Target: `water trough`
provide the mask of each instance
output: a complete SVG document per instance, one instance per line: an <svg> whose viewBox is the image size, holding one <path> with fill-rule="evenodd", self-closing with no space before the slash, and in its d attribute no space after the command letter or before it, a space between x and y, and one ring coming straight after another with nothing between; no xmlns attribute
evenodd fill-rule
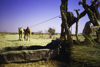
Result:
<svg viewBox="0 0 100 67"><path fill-rule="evenodd" d="M45 46L23 46L9 47L2 48L0 51L0 63L2 64L3 63L18 62L22 62L33 61L45 59L51 59L57 56L58 54L61 41L62 40L51 40L53 41Z"/></svg>

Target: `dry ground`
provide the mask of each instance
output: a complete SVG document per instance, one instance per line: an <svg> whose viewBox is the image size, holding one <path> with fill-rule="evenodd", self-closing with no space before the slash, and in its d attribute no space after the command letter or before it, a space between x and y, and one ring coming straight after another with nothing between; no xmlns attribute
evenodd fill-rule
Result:
<svg viewBox="0 0 100 67"><path fill-rule="evenodd" d="M91 67L99 67L100 65L100 48L99 44L95 44L93 45L87 46L83 44L79 45L74 45L73 48L71 57L73 61L72 60L71 64L68 64L64 62L62 62L55 60L43 60L35 62L21 63L14 63L4 64L0 65L0 67L87 67L85 66L89 67L93 66ZM54 39L59 38L59 35L55 35L50 39L48 35L31 35L31 40L29 41L19 41L18 38L19 38L18 34L6 34L2 33L4 34L0 34L0 49L5 47L18 46L23 46L38 45L45 46L53 40L51 39ZM80 36L79 35L79 38L82 42L84 39L84 37ZM75 36L73 36L73 39L75 39Z"/></svg>

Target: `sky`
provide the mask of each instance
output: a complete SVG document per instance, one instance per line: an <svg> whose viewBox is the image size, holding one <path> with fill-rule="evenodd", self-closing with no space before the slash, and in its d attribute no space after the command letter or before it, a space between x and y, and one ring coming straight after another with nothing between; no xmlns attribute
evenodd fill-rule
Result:
<svg viewBox="0 0 100 67"><path fill-rule="evenodd" d="M46 22L43 21L45 21L52 18L60 15L60 10L61 0L0 0L0 32L18 32L18 28L21 27L24 29L26 29L28 25L28 28L29 26L32 32L36 32L41 31L45 33L49 28L53 28L57 31L54 32L59 33L61 32L61 18L58 17L54 19L50 20ZM85 10L83 8L81 4L79 7L78 2L81 0L69 0L68 3L68 11L73 12L74 16L77 17L76 12L75 13L74 9L80 9L79 13L80 13ZM90 20L88 19L87 15L84 16L84 17L79 20L79 26L78 31L79 29L78 33L82 33L82 31L86 22ZM72 27L72 32L74 35L75 31L75 23ZM91 5L90 4L90 1L92 0L87 0L87 4ZM38 23L41 23L41 22L45 22L41 24ZM38 25L36 24L40 24L39 25ZM100 8L99 9L100 11Z"/></svg>

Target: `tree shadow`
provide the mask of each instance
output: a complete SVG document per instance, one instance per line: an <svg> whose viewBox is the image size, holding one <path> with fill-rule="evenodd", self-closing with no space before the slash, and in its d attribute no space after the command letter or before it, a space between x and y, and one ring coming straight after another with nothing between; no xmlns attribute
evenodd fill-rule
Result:
<svg viewBox="0 0 100 67"><path fill-rule="evenodd" d="M61 45L59 45L61 41L62 40L52 40L52 42L51 42L45 46L36 45L28 46L20 46L8 47L3 48L4 53L6 51L10 51L23 50L31 50L44 49L55 49L59 47ZM21 40L6 40L12 42L20 41Z"/></svg>

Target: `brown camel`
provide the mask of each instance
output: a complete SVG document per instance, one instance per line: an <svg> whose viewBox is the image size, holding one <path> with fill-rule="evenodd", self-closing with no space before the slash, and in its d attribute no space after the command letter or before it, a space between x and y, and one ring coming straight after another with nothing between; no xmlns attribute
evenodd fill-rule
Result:
<svg viewBox="0 0 100 67"><path fill-rule="evenodd" d="M31 31L29 27L26 28L28 29L24 29L24 40L28 40L29 39L30 40Z"/></svg>

